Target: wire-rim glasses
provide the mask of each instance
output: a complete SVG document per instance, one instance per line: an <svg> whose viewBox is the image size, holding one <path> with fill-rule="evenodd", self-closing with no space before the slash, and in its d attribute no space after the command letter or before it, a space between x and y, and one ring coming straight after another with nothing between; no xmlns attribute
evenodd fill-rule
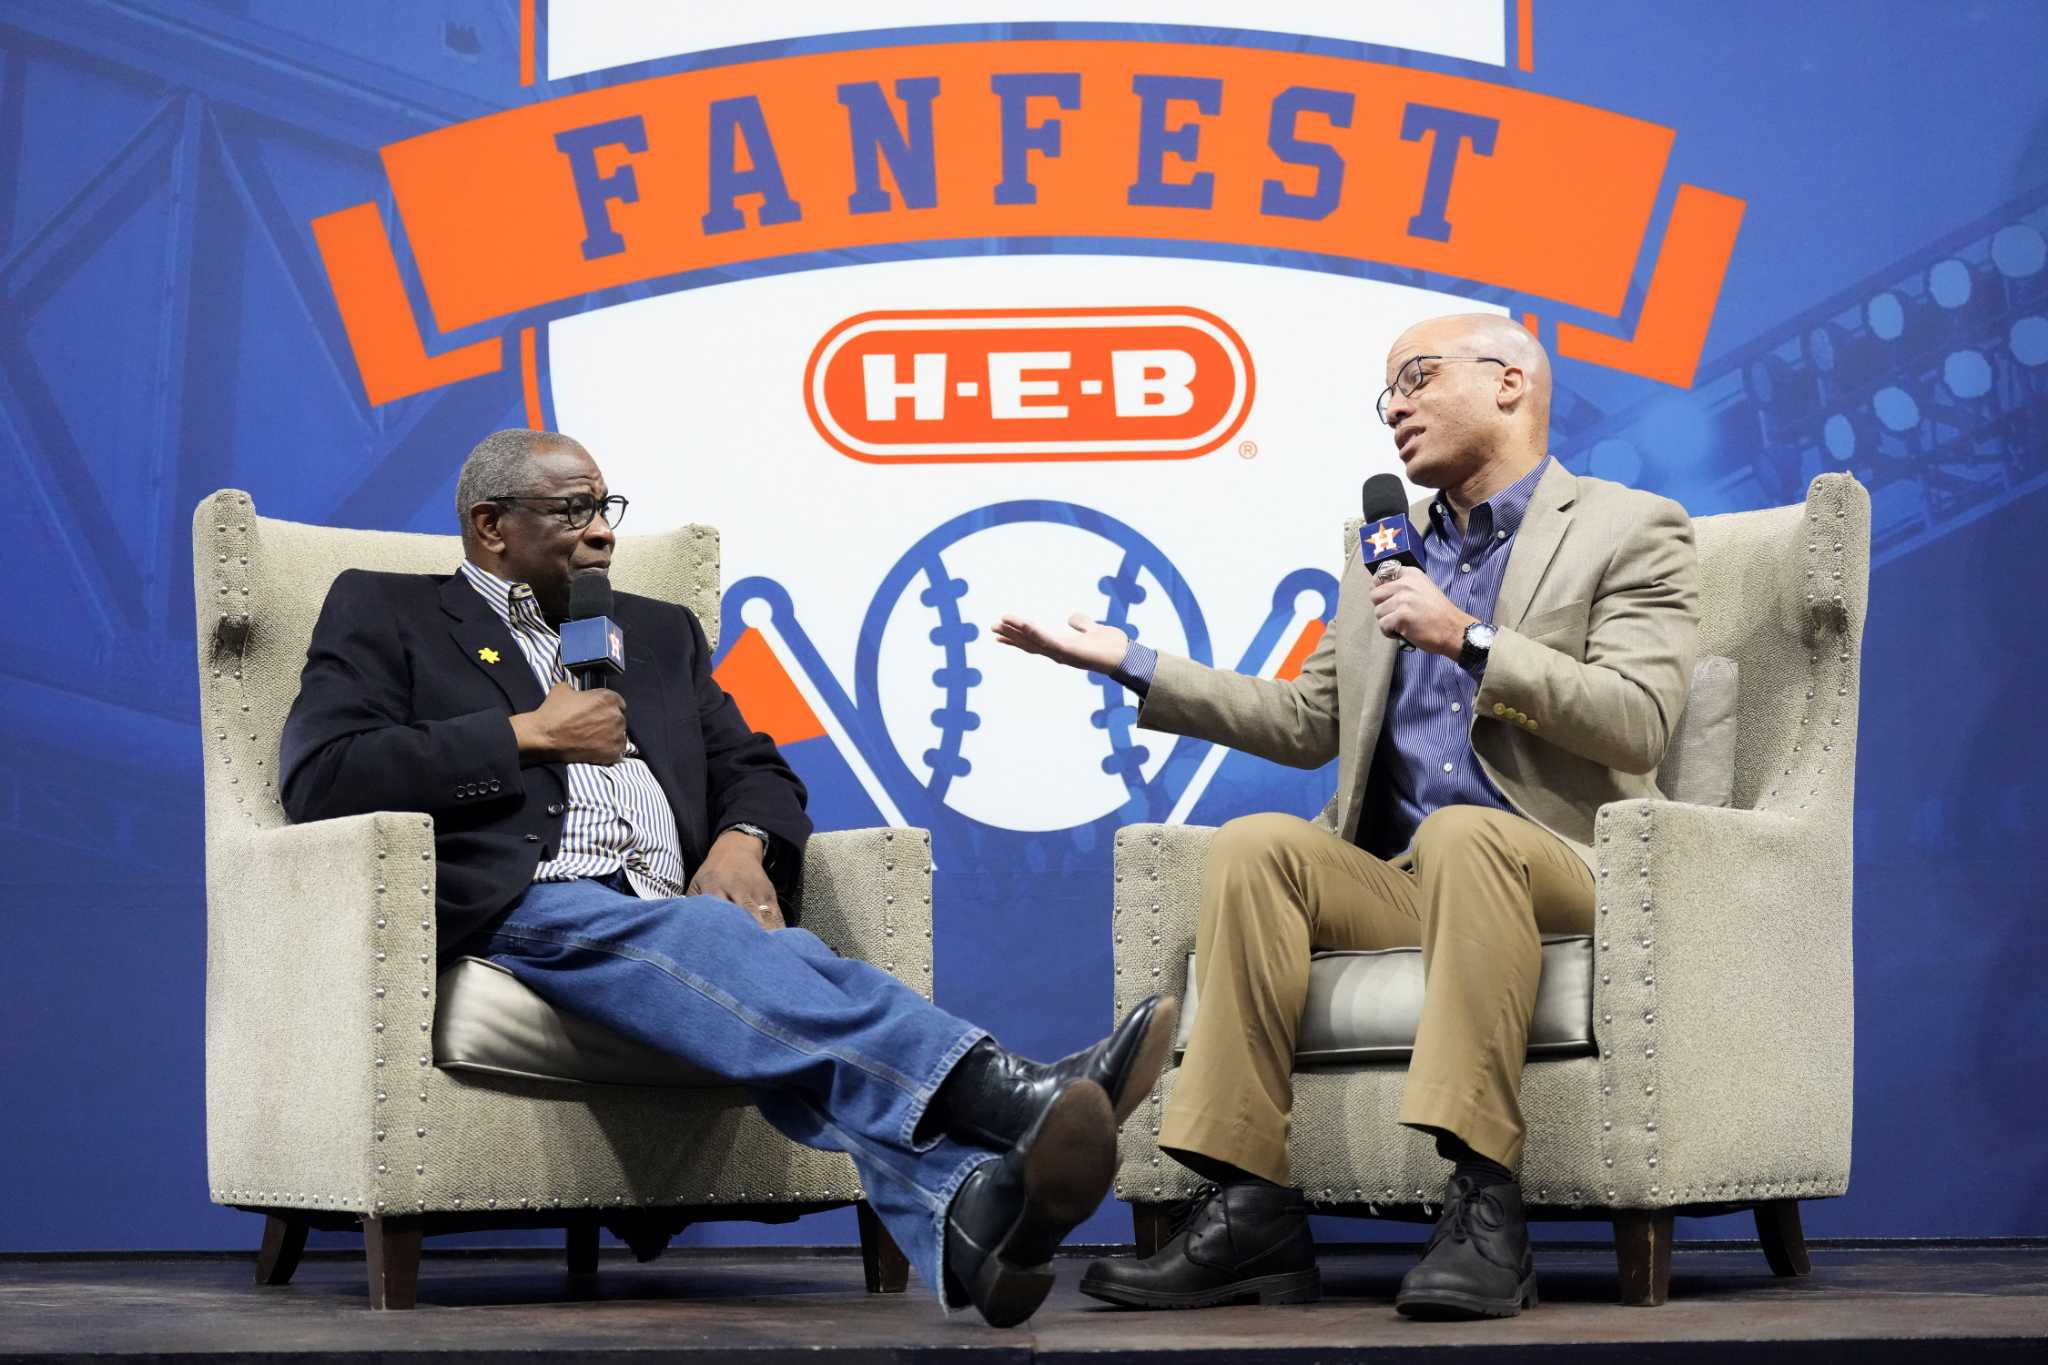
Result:
<svg viewBox="0 0 2048 1365"><path fill-rule="evenodd" d="M536 509L559 517L569 529L579 531L587 527L596 516L602 514L609 527L615 530L622 522L630 500L620 495L610 495L600 500L588 494L571 495L494 495L484 500L502 504L544 503L556 506Z"/></svg>
<svg viewBox="0 0 2048 1365"><path fill-rule="evenodd" d="M1391 398L1397 391L1403 396L1411 396L1425 384L1430 375L1422 369L1424 361L1445 362L1479 362L1499 364L1506 368L1509 362L1497 357L1469 356L1418 355L1407 360L1398 372L1394 383L1383 390L1377 401L1376 411L1381 424L1387 424L1387 407Z"/></svg>

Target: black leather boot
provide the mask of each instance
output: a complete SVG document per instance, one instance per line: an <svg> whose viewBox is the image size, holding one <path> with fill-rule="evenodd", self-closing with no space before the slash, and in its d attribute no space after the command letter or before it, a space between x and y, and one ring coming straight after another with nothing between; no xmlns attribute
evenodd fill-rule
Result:
<svg viewBox="0 0 2048 1365"><path fill-rule="evenodd" d="M1484 1186L1466 1176L1453 1175L1446 1185L1445 1207L1420 1263L1405 1276L1395 1302L1401 1314L1419 1318L1511 1317L1539 1302L1520 1186L1508 1182Z"/></svg>
<svg viewBox="0 0 2048 1365"><path fill-rule="evenodd" d="M1071 1079L1051 1091L1028 1128L1007 1153L976 1168L955 1195L947 1215L943 1293L949 1303L971 1302L990 1325L1005 1328L1025 1321L1043 1301L1053 1282L1052 1257L1061 1240L1099 1205L1114 1177L1115 1129L1107 1096L1093 1080Z"/></svg>
<svg viewBox="0 0 2048 1365"><path fill-rule="evenodd" d="M1081 1292L1104 1301L1134 1307L1168 1309L1202 1308L1249 1300L1262 1304L1309 1303L1321 1298L1321 1285L1305 1202L1295 1189L1262 1182L1216 1186L1208 1196L1192 1203L1168 1241L1150 1258L1099 1259L1091 1264L1080 1285Z"/></svg>
<svg viewBox="0 0 2048 1365"><path fill-rule="evenodd" d="M1151 1091L1174 1039L1177 1022L1177 999L1153 995L1135 1006L1111 1034L1094 1046L1051 1063L1037 1063L1004 1050L991 1039L984 1039L960 1059L935 1095L923 1127L934 1127L957 1139L1001 1149L1016 1143L1056 1090L1072 1079L1088 1079L1102 1088L1113 1108L1115 1121L1121 1123Z"/></svg>

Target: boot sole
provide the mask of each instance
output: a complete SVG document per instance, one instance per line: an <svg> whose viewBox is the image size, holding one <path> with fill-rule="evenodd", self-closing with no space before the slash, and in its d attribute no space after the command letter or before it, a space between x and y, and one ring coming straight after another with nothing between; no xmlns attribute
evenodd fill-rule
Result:
<svg viewBox="0 0 2048 1365"><path fill-rule="evenodd" d="M1062 1238L1099 1206L1114 1177L1115 1135L1112 1112L1105 1092L1091 1080L1071 1082L1048 1108L1026 1140L1023 1177L1025 1197L1017 1216L978 1268L969 1289L975 1305L989 1325L1008 1328L1028 1319L1045 1299L1054 1282L1051 1259Z"/></svg>
<svg viewBox="0 0 2048 1365"><path fill-rule="evenodd" d="M1518 1289L1514 1296L1504 1299L1494 1299L1451 1291L1428 1291L1402 1294L1397 1297L1396 1308L1402 1315L1423 1320L1467 1320L1479 1318L1504 1318L1516 1316L1525 1308L1534 1309L1539 1301L1535 1278L1532 1274Z"/></svg>
<svg viewBox="0 0 2048 1365"><path fill-rule="evenodd" d="M1321 1301L1322 1291L1319 1270L1281 1273L1244 1279L1212 1290L1178 1292L1150 1290L1084 1278L1079 1287L1082 1294L1110 1303L1144 1309L1173 1310L1201 1309L1250 1301L1262 1306L1315 1303Z"/></svg>
<svg viewBox="0 0 2048 1365"><path fill-rule="evenodd" d="M1135 1058L1117 1095L1113 1097L1115 1123L1121 1125L1148 1098L1157 1081L1177 1034L1178 1018L1178 998L1168 996L1157 1005Z"/></svg>

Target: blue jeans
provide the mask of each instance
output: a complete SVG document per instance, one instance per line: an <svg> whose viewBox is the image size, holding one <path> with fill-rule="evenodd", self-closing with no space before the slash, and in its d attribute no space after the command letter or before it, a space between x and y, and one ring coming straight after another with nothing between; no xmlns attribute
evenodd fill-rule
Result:
<svg viewBox="0 0 2048 1365"><path fill-rule="evenodd" d="M746 1085L764 1118L795 1142L852 1156L869 1202L921 1277L943 1297L944 1216L966 1176L996 1152L941 1136L918 1137L917 1126L938 1084L986 1031L946 1014L879 967L838 956L806 929L764 930L749 913L717 897L642 899L599 880L534 884L479 949L549 1003Z"/></svg>

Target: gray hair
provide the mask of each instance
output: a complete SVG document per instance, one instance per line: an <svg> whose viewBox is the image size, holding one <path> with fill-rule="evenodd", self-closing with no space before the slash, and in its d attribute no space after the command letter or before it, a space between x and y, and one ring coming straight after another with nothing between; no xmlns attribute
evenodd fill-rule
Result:
<svg viewBox="0 0 2048 1365"><path fill-rule="evenodd" d="M495 496L518 491L524 467L531 458L545 450L561 446L580 447L572 438L553 432L518 428L496 431L482 440L469 452L458 474L455 496L457 517L465 549L470 549L473 533L468 513L472 507Z"/></svg>

